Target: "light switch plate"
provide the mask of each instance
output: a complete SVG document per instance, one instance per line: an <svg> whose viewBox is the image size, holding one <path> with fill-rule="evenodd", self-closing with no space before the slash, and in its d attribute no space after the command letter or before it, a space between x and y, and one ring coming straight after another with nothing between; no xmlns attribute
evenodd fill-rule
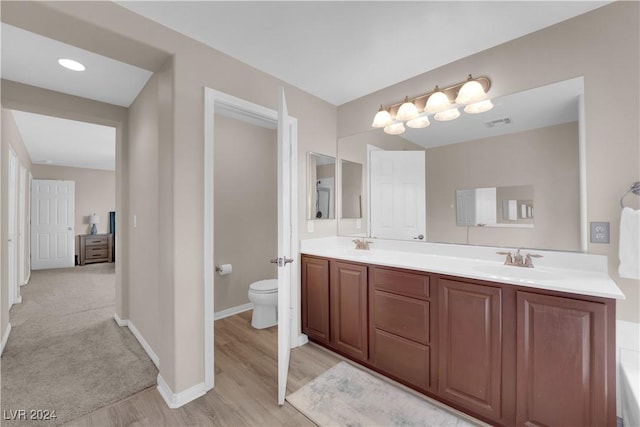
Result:
<svg viewBox="0 0 640 427"><path fill-rule="evenodd" d="M610 222L590 222L590 243L610 243Z"/></svg>

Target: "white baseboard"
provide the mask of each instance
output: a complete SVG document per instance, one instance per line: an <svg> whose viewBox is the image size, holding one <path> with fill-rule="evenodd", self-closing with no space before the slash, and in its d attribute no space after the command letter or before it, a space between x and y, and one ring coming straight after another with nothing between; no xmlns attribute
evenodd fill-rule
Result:
<svg viewBox="0 0 640 427"><path fill-rule="evenodd" d="M158 385L157 388L159 392L169 407L173 409L178 408L206 394L206 388L204 382L195 385L179 393L174 393L159 373L157 380Z"/></svg>
<svg viewBox="0 0 640 427"><path fill-rule="evenodd" d="M24 283L20 286L27 285L29 283L31 275L31 270L29 270L28 275L25 280Z"/></svg>
<svg viewBox="0 0 640 427"><path fill-rule="evenodd" d="M8 323L7 327L3 335L2 336L0 346L0 356L3 352L9 337L11 330L12 326L11 323Z"/></svg>
<svg viewBox="0 0 640 427"><path fill-rule="evenodd" d="M306 334L300 334L299 336L298 334L297 346L302 346L308 343L309 342L308 337Z"/></svg>
<svg viewBox="0 0 640 427"><path fill-rule="evenodd" d="M214 313L214 321L244 312L248 311L253 309L253 303L249 303L237 306Z"/></svg>
<svg viewBox="0 0 640 427"><path fill-rule="evenodd" d="M22 303L22 296L20 295L19 294L16 298L16 299L15 303L18 304Z"/></svg>
<svg viewBox="0 0 640 427"><path fill-rule="evenodd" d="M140 344L156 367L159 369L159 358L148 343L130 320L124 320L120 319L116 312L114 314L114 319L118 325L122 327L127 326Z"/></svg>
<svg viewBox="0 0 640 427"><path fill-rule="evenodd" d="M124 327L124 326L128 326L128 321L124 320L121 319L117 313L114 313L114 319L119 326Z"/></svg>

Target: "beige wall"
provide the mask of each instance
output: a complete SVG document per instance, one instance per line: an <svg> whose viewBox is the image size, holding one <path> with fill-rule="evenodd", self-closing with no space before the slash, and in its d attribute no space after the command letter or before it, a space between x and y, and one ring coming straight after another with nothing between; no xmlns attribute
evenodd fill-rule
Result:
<svg viewBox="0 0 640 427"><path fill-rule="evenodd" d="M109 233L109 211L115 211L115 171L102 170L35 164L32 169L33 179L64 180L75 181L75 215L74 228L75 234L89 234L91 227L89 223L89 216L95 212L99 217L101 222L97 225L98 233Z"/></svg>
<svg viewBox="0 0 640 427"><path fill-rule="evenodd" d="M8 269L4 267L8 265L8 244L7 237L9 228L8 219L9 200L8 181L9 151L12 147L19 162L27 171L25 199L28 204L29 197L28 174L32 166L31 161L12 114L9 110L2 108L1 113L0 169L0 219L0 255L2 267L0 273L0 339L6 339L5 334L10 321L7 307L9 283ZM24 218L19 218L19 195L16 191L15 218L19 221L23 221L25 236L24 240L25 245L22 249L22 255L26 260L29 256L29 225L26 209ZM19 187L19 168L16 183ZM25 271L25 280L29 273Z"/></svg>
<svg viewBox="0 0 640 427"><path fill-rule="evenodd" d="M298 169L304 177L306 151L316 151L335 156L336 144L336 107L251 67L109 2L48 2L42 3L2 2L3 21L75 44L135 65L149 67L149 56L138 49L146 44L154 54L164 50L170 57L165 75L166 85L161 84L158 93L159 201L158 218L160 230L158 296L160 317L154 324L155 331L149 333L163 337L158 351L161 375L172 390L178 393L203 381L203 317L203 290L204 266L202 257L203 239L203 189L204 87L206 86L272 109L277 109L277 87L285 87L289 112L298 119ZM319 221L313 234L307 232L304 203L298 204L299 238L335 235L337 230L336 221ZM134 305L135 292L130 292L123 302L122 316L128 316L127 304ZM298 199L304 201L305 187L303 179L298 187ZM127 233L133 231L130 225L119 221ZM130 282L131 288L151 285ZM98 40L89 47L86 40ZM142 281L151 282L152 277L143 277ZM109 44L99 38L104 35ZM139 55L131 55L133 49Z"/></svg>
<svg viewBox="0 0 640 427"><path fill-rule="evenodd" d="M438 84L442 86L462 80L469 73L488 76L492 79L491 97L497 97L584 75L587 160L587 195L588 221L608 221L611 225L611 244L589 244L587 252L609 256L609 272L626 296L626 300L617 301L617 318L640 323L640 281L619 278L617 273L620 211L619 198L635 182L640 180L640 131L637 120L640 115L639 81L640 67L640 3L618 1L591 12L454 62L340 106L338 112L338 136L343 137L369 131L372 118L381 103L388 104L399 101L407 94L425 93ZM640 207L639 197L628 199L629 205ZM616 108L611 108L611 94L623 94L616 97Z"/></svg>
<svg viewBox="0 0 640 427"><path fill-rule="evenodd" d="M277 268L268 261L277 255L277 168L276 131L216 115L214 122L214 265L232 264L233 270L230 275L222 276L216 273L214 277L215 287L214 299L216 312L248 303L248 291L251 283L258 280L277 278Z"/></svg>
<svg viewBox="0 0 640 427"><path fill-rule="evenodd" d="M128 242L130 254L129 260L130 264L128 282L132 284L127 295L129 302L129 319L157 354L161 345L161 337L159 303L159 282L161 229L159 225L159 156L158 129L159 121L158 102L160 78L156 73L147 83L133 104L129 107L129 146L127 151L130 170L128 187L129 193L129 214L131 222L136 215L136 226L130 228Z"/></svg>
<svg viewBox="0 0 640 427"><path fill-rule="evenodd" d="M426 165L427 240L436 242L467 243L467 228L456 226L456 190L460 189L522 185L534 185L535 228L515 228L471 227L468 235L470 244L569 250L580 251L578 124L572 123L427 149Z"/></svg>

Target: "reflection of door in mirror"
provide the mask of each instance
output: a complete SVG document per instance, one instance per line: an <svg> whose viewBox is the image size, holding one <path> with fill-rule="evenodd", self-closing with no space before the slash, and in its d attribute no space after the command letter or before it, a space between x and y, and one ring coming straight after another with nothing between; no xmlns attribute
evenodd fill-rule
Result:
<svg viewBox="0 0 640 427"><path fill-rule="evenodd" d="M423 239L426 234L425 177L425 151L393 151L377 150L370 152L370 167L371 205L370 209L371 227L371 236L378 238L391 238L403 240Z"/></svg>
<svg viewBox="0 0 640 427"><path fill-rule="evenodd" d="M362 164L345 160L341 160L341 173L340 177L341 181L341 218L362 218Z"/></svg>
<svg viewBox="0 0 640 427"><path fill-rule="evenodd" d="M307 195L307 219L335 219L335 158L330 156L309 152L307 159L308 176Z"/></svg>

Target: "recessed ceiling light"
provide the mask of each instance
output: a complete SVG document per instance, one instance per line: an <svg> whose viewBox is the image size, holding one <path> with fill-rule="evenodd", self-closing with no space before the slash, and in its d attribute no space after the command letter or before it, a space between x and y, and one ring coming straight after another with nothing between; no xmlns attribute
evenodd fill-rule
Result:
<svg viewBox="0 0 640 427"><path fill-rule="evenodd" d="M58 60L58 63L62 66L68 69L75 71L84 71L86 67L82 64L76 61L71 59L62 58Z"/></svg>

